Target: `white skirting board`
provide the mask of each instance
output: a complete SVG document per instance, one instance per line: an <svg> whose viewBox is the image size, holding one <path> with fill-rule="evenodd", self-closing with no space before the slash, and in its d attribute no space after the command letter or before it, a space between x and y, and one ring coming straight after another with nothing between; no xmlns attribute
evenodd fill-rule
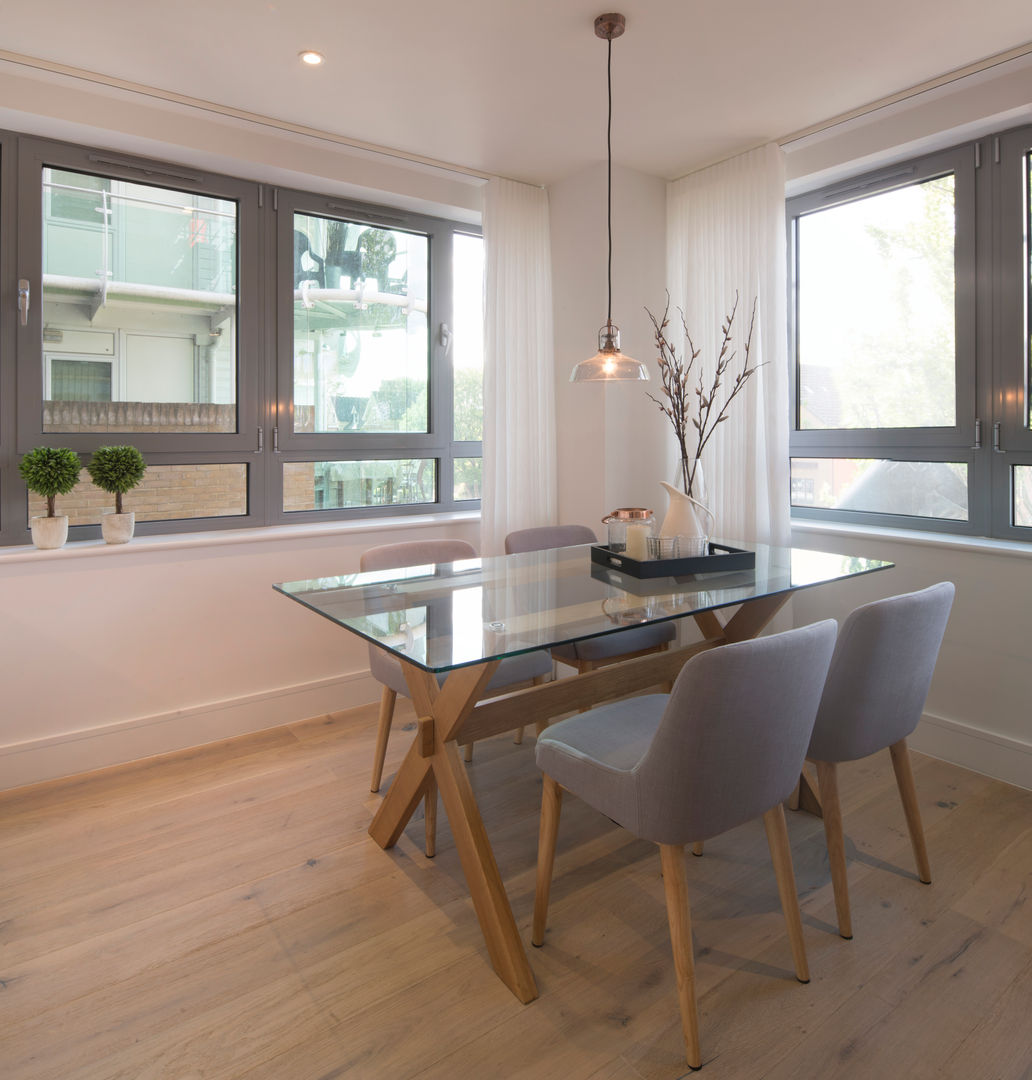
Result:
<svg viewBox="0 0 1032 1080"><path fill-rule="evenodd" d="M1032 742L1016 739L955 721L925 713L915 732L908 740L908 745L915 750L1023 788L1032 790Z"/></svg>
<svg viewBox="0 0 1032 1080"><path fill-rule="evenodd" d="M355 672L193 706L171 712L124 720L91 728L0 746L0 791L211 743L378 701L381 689L366 669Z"/></svg>
<svg viewBox="0 0 1032 1080"><path fill-rule="evenodd" d="M90 729L0 746L0 791L214 742L378 701L381 689L366 669L312 682L287 686L236 698L201 704L172 712L126 720ZM908 742L913 749L1032 791L1032 744L927 713Z"/></svg>

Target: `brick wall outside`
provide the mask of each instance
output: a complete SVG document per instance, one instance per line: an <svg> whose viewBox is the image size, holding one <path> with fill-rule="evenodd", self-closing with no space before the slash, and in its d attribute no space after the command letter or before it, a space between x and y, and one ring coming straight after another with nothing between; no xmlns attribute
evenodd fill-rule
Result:
<svg viewBox="0 0 1032 1080"><path fill-rule="evenodd" d="M48 433L81 432L101 433L108 432L138 433L143 432L161 433L208 432L232 433L238 429L236 404L179 403L43 401L43 431Z"/></svg>
<svg viewBox="0 0 1032 1080"><path fill-rule="evenodd" d="M315 462L288 462L283 465L283 505L285 512L315 510Z"/></svg>
<svg viewBox="0 0 1032 1080"><path fill-rule="evenodd" d="M150 466L140 485L123 497L123 510L136 512L136 521L146 521L241 515L247 512L247 466L242 463ZM103 510L114 509L114 496L97 489L83 469L78 486L69 495L57 497L56 513L69 515L69 525L98 524ZM29 517L46 513L46 500L29 494Z"/></svg>

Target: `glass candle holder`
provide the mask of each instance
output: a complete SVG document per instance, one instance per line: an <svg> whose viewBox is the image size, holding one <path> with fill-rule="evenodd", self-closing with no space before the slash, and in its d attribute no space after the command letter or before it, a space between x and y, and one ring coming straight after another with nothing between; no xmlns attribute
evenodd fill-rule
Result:
<svg viewBox="0 0 1032 1080"><path fill-rule="evenodd" d="M684 558L705 556L709 554L708 537L704 536L682 536L677 537L678 543L679 557Z"/></svg>
<svg viewBox="0 0 1032 1080"><path fill-rule="evenodd" d="M679 554L679 537L648 537L648 556L649 560L670 559L677 558Z"/></svg>

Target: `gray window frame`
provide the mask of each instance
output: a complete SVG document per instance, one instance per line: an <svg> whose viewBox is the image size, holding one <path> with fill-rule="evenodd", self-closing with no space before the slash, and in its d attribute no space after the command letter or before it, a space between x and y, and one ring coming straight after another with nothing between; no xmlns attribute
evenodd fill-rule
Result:
<svg viewBox="0 0 1032 1080"><path fill-rule="evenodd" d="M987 451L976 449L976 420L982 419L983 448L987 446L992 424L985 423L988 388L983 357L987 356L983 312L987 297L977 269L987 257L983 212L986 177L975 161L985 161L985 154L972 143L926 155L803 194L786 201L789 264L788 293L790 380L790 458L876 458L900 461L960 462L968 466L968 521L809 507L791 506L792 518L843 522L969 535L988 535L990 516ZM954 175L956 216L955 259L956 422L952 427L928 428L804 430L799 428L799 389L798 220L806 214L945 175Z"/></svg>
<svg viewBox="0 0 1032 1080"><path fill-rule="evenodd" d="M270 472L269 515L281 523L381 517L479 509L481 500L454 500L454 458L482 456L482 442L458 441L453 439L454 383L450 352L440 328L452 325L452 242L455 234L482 235L476 227L445 219L294 190L280 189L273 193L278 251L275 282L277 327L277 357L273 374L284 425L271 424L277 464ZM426 235L429 243L428 363L429 381L429 431L425 433L295 433L290 419L293 415L293 251L294 215L299 213ZM430 457L436 460L436 500L432 503L401 504L367 507L289 511L283 509L283 463L389 459Z"/></svg>
<svg viewBox="0 0 1032 1080"><path fill-rule="evenodd" d="M1032 432L1028 420L1030 393L1030 356L1029 335L1032 324L1030 305L1030 229L1029 184L1026 160L1032 153L1032 125L1015 128L987 140L983 157L990 178L988 203L992 206L992 239L995 248L991 276L992 302L987 319L987 336L991 336L993 389L987 410L990 421L986 442L991 474L990 494L994 535L1004 539L1032 541L1032 527L1012 525L1012 466L1032 465ZM992 430L999 423L998 436Z"/></svg>
<svg viewBox="0 0 1032 1080"><path fill-rule="evenodd" d="M312 521L409 515L480 508L480 500L454 500L454 458L482 456L482 442L453 441L453 381L451 364L439 331L442 322L452 326L451 239L455 233L481 235L477 226L305 192L277 189L244 178L219 175L167 162L0 130L0 545L29 544L27 493L16 468L21 455L36 445L70 446L85 460L95 447L116 441L132 442L152 465L235 463L247 466L247 513L240 515L137 523L138 534L179 533ZM236 433L43 433L42 428L43 373L41 364L42 170L45 165L235 200L240 208L237 241L238 342ZM292 396L293 211L358 218L364 222L426 233L430 238L430 432L419 435L294 435L276 420L289 412ZM423 456L437 459L436 502L339 510L287 512L283 509L283 462L292 461L353 460ZM17 279L29 278L33 296L27 327L17 325ZM99 524L70 528L70 541L99 538Z"/></svg>
<svg viewBox="0 0 1032 1080"><path fill-rule="evenodd" d="M16 435L17 409L16 388L17 304L18 274L16 270L17 170L16 136L0 130L0 544L28 542L29 534L27 520L20 531L13 527L20 513L25 518L25 489L17 471Z"/></svg>

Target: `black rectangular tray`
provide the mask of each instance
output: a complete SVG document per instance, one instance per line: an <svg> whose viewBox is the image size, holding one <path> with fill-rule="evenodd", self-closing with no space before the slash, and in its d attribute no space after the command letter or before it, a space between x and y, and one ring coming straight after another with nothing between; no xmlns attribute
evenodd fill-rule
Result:
<svg viewBox="0 0 1032 1080"><path fill-rule="evenodd" d="M591 562L640 578L673 577L691 574L714 572L723 572L753 569L755 565L755 552L710 542L708 555L682 558L640 561L628 557L622 553L613 553L608 547L601 545L591 545Z"/></svg>

